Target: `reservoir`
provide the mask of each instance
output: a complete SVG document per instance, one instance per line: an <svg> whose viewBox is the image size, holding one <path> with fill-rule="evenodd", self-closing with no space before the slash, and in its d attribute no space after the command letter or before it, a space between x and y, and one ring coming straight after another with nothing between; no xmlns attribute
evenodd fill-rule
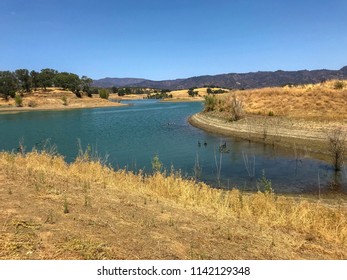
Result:
<svg viewBox="0 0 347 280"><path fill-rule="evenodd" d="M24 112L13 114L0 114L0 150L9 151L15 151L22 140L27 152L35 147L40 150L48 139L51 145L56 145L58 153L62 154L69 163L77 157L80 147L86 150L88 146L103 159L107 158L107 162L115 169L124 168L137 172L141 169L146 173L152 173L152 159L157 155L164 168L169 172L172 168L180 172L183 177L203 181L215 187L226 188L236 187L246 191L254 191L261 186L258 182L263 176L272 183L272 187L276 193L311 193L326 192L331 189L331 182L336 176L328 162L314 159L308 155L295 159L293 151L275 148L271 146L205 132L190 125L187 120L191 115L203 110L203 105L199 102L182 102L178 103L162 102L155 100L122 101L130 106L73 110ZM341 183L338 191L346 193L346 177L343 171L339 179ZM223 144L226 148L225 153L220 153L219 148Z"/></svg>

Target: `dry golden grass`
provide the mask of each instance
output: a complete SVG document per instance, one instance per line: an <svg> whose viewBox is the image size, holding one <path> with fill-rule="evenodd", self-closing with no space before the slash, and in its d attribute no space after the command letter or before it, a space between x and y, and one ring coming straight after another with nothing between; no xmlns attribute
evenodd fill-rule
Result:
<svg viewBox="0 0 347 280"><path fill-rule="evenodd" d="M40 89L29 93L24 93L23 102L23 107L16 107L14 98L11 98L7 101L1 98L0 101L0 111L11 111L34 110L52 110L67 109L88 108L101 107L122 106L122 104L103 99L97 96L93 96L92 98L86 96L82 96L82 98L78 98L73 92L61 90L62 89L51 87L53 88L48 88L45 91ZM63 97L66 101L66 105L64 103Z"/></svg>
<svg viewBox="0 0 347 280"><path fill-rule="evenodd" d="M271 111L278 116L284 116L304 118L306 119L311 118L322 118L330 120L337 120L347 118L347 86L342 89L336 89L334 88L336 81L328 81L324 83L305 85L289 87L290 86L282 87L264 88L251 90L237 91L234 92L238 98L242 99L244 104L246 113L267 115Z"/></svg>
<svg viewBox="0 0 347 280"><path fill-rule="evenodd" d="M207 88L206 87L202 88L197 88L193 90L198 92L198 96L192 97L190 97L188 93L188 89L171 91L170 94L172 94L172 98L174 99L181 100L179 99L190 100L204 100L203 97L205 97L207 94ZM221 88L219 88L210 88L213 90L217 90ZM167 100L170 101L170 99Z"/></svg>
<svg viewBox="0 0 347 280"><path fill-rule="evenodd" d="M43 152L34 151L23 155L4 152L0 153L0 259L347 259L347 208L345 200L327 202L260 193L246 194L237 190L225 191L211 188L205 184L183 179L179 173L173 171L167 174L159 173L152 175L136 174L123 170L115 171L96 160L92 160L85 154L69 165L62 157Z"/></svg>

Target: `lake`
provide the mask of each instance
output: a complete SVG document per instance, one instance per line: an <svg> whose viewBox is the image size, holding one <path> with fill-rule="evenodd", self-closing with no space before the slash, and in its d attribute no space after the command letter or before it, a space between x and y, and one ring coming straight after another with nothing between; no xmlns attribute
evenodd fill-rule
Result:
<svg viewBox="0 0 347 280"><path fill-rule="evenodd" d="M243 190L257 190L257 182L264 173L266 178L272 182L273 189L278 193L317 193L320 186L322 192L329 190L329 183L334 178L334 174L329 163L307 157L296 160L293 151L275 148L271 146L218 135L205 132L190 125L187 121L189 116L202 110L202 104L198 102L184 102L180 103L160 102L155 100L122 101L130 105L126 107L117 107L54 111L39 111L0 115L0 150L11 151L17 149L19 141L23 140L27 151L35 147L39 149L48 138L50 143L56 145L59 153L65 156L66 160L70 162L74 160L78 154L80 142L84 150L89 145L103 158L108 157L108 162L115 168L125 168L136 171L142 169L146 172L152 172L152 159L157 154L165 169L170 170L172 165L175 170L181 170L182 176L201 180L216 187L227 188L237 187ZM218 147L225 143L229 153L220 153ZM344 184L339 191L347 193L344 175L340 174Z"/></svg>

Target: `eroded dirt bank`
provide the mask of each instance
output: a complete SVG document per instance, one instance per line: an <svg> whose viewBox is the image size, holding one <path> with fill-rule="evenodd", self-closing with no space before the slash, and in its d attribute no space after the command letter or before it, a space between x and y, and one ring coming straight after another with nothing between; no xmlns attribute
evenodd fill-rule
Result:
<svg viewBox="0 0 347 280"><path fill-rule="evenodd" d="M303 151L315 154L316 156L326 158L328 154L328 134L335 129L341 129L347 134L347 124L339 121L333 122L313 121L301 119L293 119L285 117L273 117L254 115L250 115L241 120L233 122L227 120L212 113L201 112L194 115L189 118L189 122L194 126L213 133L217 133L228 136L232 136L273 145L285 147L293 150L294 154L297 151Z"/></svg>

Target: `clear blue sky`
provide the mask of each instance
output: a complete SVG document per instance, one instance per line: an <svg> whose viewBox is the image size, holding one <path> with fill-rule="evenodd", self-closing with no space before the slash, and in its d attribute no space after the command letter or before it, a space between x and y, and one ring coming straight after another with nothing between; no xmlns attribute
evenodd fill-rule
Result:
<svg viewBox="0 0 347 280"><path fill-rule="evenodd" d="M0 0L0 70L12 70L23 68L34 70L49 68L86 75L94 79L106 77L136 77L157 80L183 78L200 75L238 72L313 69L339 69L347 64L347 0L169 0L123 0Z"/></svg>

